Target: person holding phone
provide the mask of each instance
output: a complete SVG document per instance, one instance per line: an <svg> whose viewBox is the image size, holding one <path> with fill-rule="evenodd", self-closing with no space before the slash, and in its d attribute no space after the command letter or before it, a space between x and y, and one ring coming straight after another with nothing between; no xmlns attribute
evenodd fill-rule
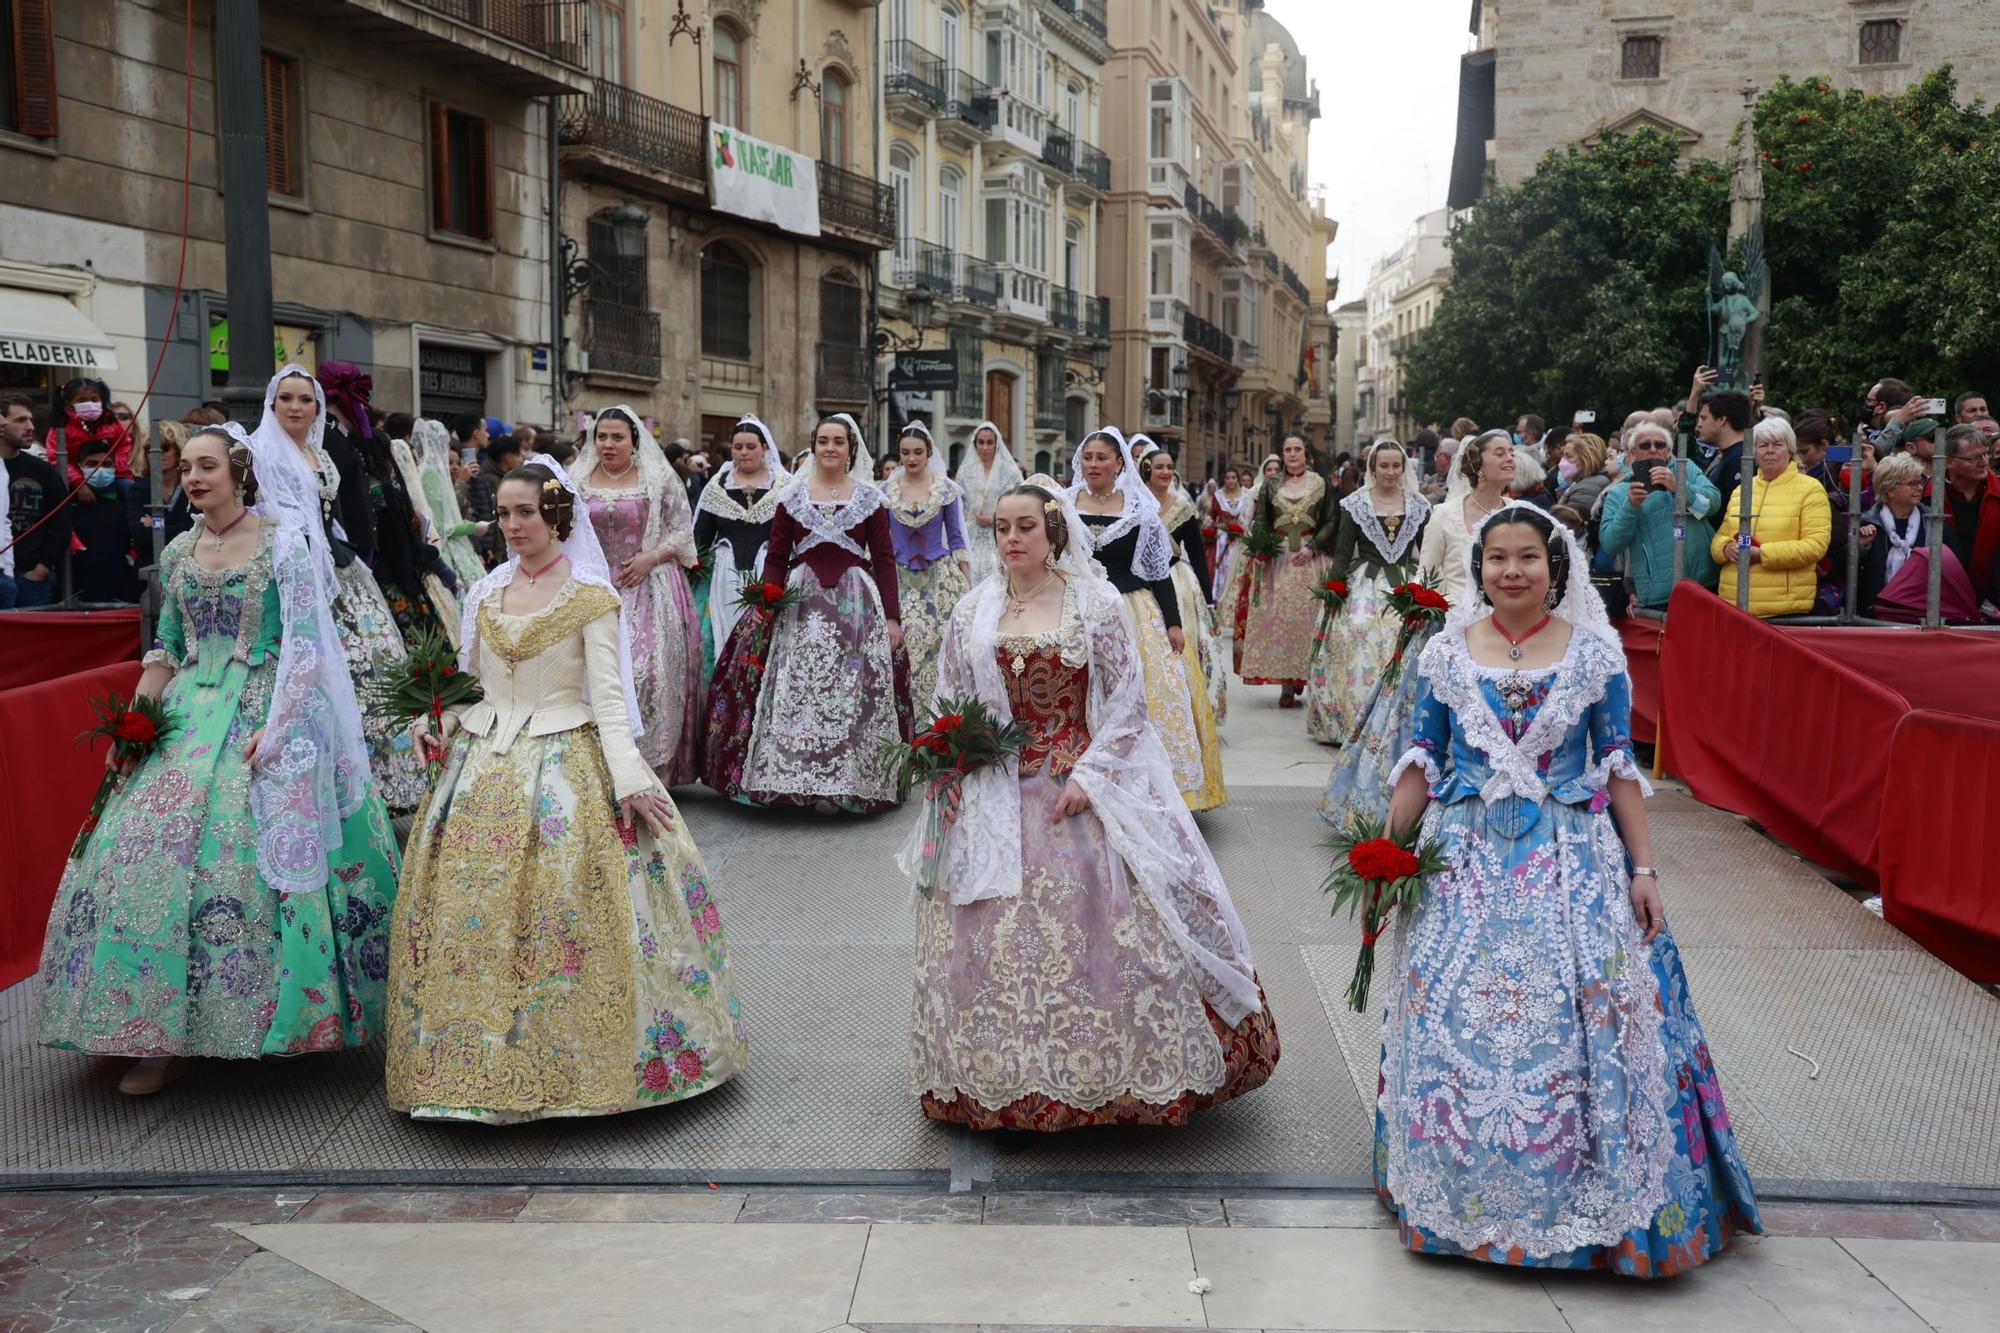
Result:
<svg viewBox="0 0 2000 1333"><path fill-rule="evenodd" d="M1684 577L1713 589L1718 571L1709 549L1714 532L1712 517L1721 507L1721 493L1707 475L1687 461L1676 464L1667 428L1649 420L1634 426L1627 436L1628 467L1605 493L1599 535L1601 550L1623 556L1638 608L1664 611L1674 590L1675 493L1686 488L1688 517L1684 533Z"/></svg>

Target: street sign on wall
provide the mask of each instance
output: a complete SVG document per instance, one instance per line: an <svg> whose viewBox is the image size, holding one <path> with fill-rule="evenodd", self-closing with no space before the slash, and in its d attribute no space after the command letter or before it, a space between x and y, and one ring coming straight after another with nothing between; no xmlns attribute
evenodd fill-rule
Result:
<svg viewBox="0 0 2000 1333"><path fill-rule="evenodd" d="M774 225L789 232L812 237L821 236L817 166L814 159L710 121L708 127L711 170L709 174L711 202L715 210Z"/></svg>
<svg viewBox="0 0 2000 1333"><path fill-rule="evenodd" d="M896 353L890 387L904 391L933 391L954 389L956 383L957 357L954 349L942 349L934 351L908 351Z"/></svg>

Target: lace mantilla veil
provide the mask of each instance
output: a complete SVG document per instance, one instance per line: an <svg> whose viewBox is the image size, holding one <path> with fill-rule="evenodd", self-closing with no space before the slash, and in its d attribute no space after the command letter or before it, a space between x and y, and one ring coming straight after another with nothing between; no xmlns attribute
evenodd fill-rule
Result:
<svg viewBox="0 0 2000 1333"><path fill-rule="evenodd" d="M593 416L586 434L586 441L577 453L575 475L587 483L600 462L595 441L596 424L607 414L617 413L634 431L633 458L640 472L640 491L650 500L641 549L653 552L670 545L674 557L693 556L692 515L686 499L686 489L653 435L636 411L624 403L602 410ZM668 530L676 525L685 528L678 539L669 544Z"/></svg>
<svg viewBox="0 0 2000 1333"><path fill-rule="evenodd" d="M786 466L768 427L755 415L746 415L737 421L732 435L746 427L750 428L764 440L767 467L773 479L772 488L778 489L793 476ZM720 489L725 487L734 473L733 457L724 462L709 485ZM706 498L708 488L704 487L702 495Z"/></svg>
<svg viewBox="0 0 2000 1333"><path fill-rule="evenodd" d="M1263 1005L1246 936L1215 862L1179 795L1167 753L1147 722L1145 686L1130 613L1094 558L1088 531L1067 492L1041 474L1027 480L1055 497L1044 506L1050 528L1062 525L1069 541L1057 565L1076 613L1060 626L1060 651L1066 665L1088 668L1087 720L1092 740L1070 775L1089 796L1113 856L1112 866L1147 897L1192 964L1205 998L1232 1027ZM977 770L964 781L958 817L945 836L941 884L947 901L954 906L1021 895L1024 830L1016 768L1012 762ZM1006 604L1005 572L985 581L955 609L940 652L939 697L977 696L1003 725L1013 717L998 658L999 620ZM904 872L915 874L926 816L921 810L897 860Z"/></svg>
<svg viewBox="0 0 2000 1333"><path fill-rule="evenodd" d="M1124 510L1112 524L1095 532L1097 545L1111 542L1136 528L1139 534L1133 555L1133 573L1145 582L1157 582L1169 576L1172 559L1172 543L1161 519L1158 503L1139 475L1126 438L1117 428L1106 426L1090 433L1077 446L1071 461L1072 482L1066 493L1072 504L1085 487L1081 471L1081 453L1093 439L1106 439L1116 447L1122 469L1113 489L1123 496ZM1093 530L1084 528L1085 542L1090 545Z"/></svg>
<svg viewBox="0 0 2000 1333"><path fill-rule="evenodd" d="M1582 544L1567 526L1543 508L1525 500L1514 500L1501 505L1474 530L1465 556L1464 573L1475 594L1448 612L1444 629L1462 635L1466 628L1493 611L1471 574L1471 554L1486 527L1505 520L1504 516L1529 510L1553 525L1557 540L1564 544L1569 561L1562 599L1554 613L1605 644L1615 654L1619 671L1626 669L1621 637L1609 618L1602 599L1590 580L1589 561Z"/></svg>
<svg viewBox="0 0 2000 1333"><path fill-rule="evenodd" d="M572 498L574 521L570 537L559 545L570 564L570 577L575 581L602 587L619 599L619 676L629 725L634 738L642 735L643 719L635 696L628 615L577 487L565 468L548 455L532 452L523 461L523 465L538 464L549 469ZM478 607L511 583L520 564L520 556L513 555L477 582L462 603L460 664L463 670L475 671L478 658ZM589 697L586 683L584 696L587 703Z"/></svg>
<svg viewBox="0 0 2000 1333"><path fill-rule="evenodd" d="M965 455L952 475L971 502L968 507L974 512L988 512L1002 494L1025 480L1019 462L1015 459L1002 431L993 421L983 421L973 430L971 439L975 440L981 430L991 430L996 440L996 451L992 471L988 472L979 458L976 446L969 441Z"/></svg>
<svg viewBox="0 0 2000 1333"><path fill-rule="evenodd" d="M279 596L281 635L275 686L252 768L250 796L259 873L283 896L325 890L330 874L330 853L342 840L341 823L361 808L371 784L361 713L332 609L339 592L333 557L322 525L318 478L276 420L272 406L279 380L303 369L288 365L267 387L265 415L257 431L247 435L234 423L221 428L247 445L257 489L256 512L273 530L273 577ZM310 438L316 443L324 421L323 400Z"/></svg>

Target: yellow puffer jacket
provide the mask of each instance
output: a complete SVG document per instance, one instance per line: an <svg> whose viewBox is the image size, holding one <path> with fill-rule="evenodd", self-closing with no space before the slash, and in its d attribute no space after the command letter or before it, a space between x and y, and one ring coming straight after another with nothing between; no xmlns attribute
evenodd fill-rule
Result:
<svg viewBox="0 0 2000 1333"><path fill-rule="evenodd" d="M1710 547L1721 573L1718 595L1735 604L1741 568L1749 569L1749 612L1760 618L1810 614L1815 605L1818 563L1827 553L1831 536L1831 512L1826 490L1818 481L1799 472L1795 462L1768 483L1760 474L1753 479L1751 490L1752 536L1763 556L1757 564L1730 565L1723 552L1737 542L1741 496L1733 496Z"/></svg>

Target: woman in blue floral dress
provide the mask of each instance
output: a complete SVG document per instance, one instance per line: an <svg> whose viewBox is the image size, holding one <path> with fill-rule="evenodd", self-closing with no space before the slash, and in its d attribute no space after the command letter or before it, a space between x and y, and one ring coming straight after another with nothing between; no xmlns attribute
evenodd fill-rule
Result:
<svg viewBox="0 0 2000 1333"><path fill-rule="evenodd" d="M180 723L159 748L131 771L64 876L52 910L41 967L41 1041L63 1049L140 1058L119 1086L130 1094L154 1093L183 1071L188 1056L244 1059L362 1045L379 1031L388 965L388 919L399 863L387 813L372 789L359 712L330 609L338 585L318 527L316 486L290 448L255 450L219 427L195 432L181 454L182 483L198 521L164 552L158 646L147 654L137 693L160 699Z"/></svg>
<svg viewBox="0 0 2000 1333"><path fill-rule="evenodd" d="M1630 687L1622 654L1574 538L1535 505L1503 506L1476 530L1470 583L1482 596L1457 610L1421 655L1414 741L1392 776L1391 828L1421 827L1442 846L1448 863L1392 937L1376 1124L1375 1185L1409 1249L1517 1266L1611 1270L1637 1278L1676 1275L1717 1254L1736 1231L1761 1232L1755 1199L1661 902L1629 731Z"/></svg>

